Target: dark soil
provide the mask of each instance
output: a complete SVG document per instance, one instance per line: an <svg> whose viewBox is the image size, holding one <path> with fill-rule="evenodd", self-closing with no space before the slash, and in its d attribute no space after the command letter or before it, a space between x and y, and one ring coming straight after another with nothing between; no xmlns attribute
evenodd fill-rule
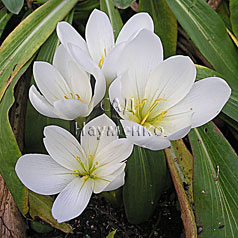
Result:
<svg viewBox="0 0 238 238"><path fill-rule="evenodd" d="M114 208L101 196L94 195L85 211L77 218L69 222L73 229L73 234L66 234L57 230L51 232L46 234L39 234L30 229L28 231L27 237L32 238L62 238L60 237L69 238L105 238L111 231L116 230L115 238L152 238L156 237L161 238L183 238L183 225L180 216L179 204L174 190L173 191L164 193L160 200L152 218L143 224L135 225L128 223L123 206L119 208Z"/></svg>

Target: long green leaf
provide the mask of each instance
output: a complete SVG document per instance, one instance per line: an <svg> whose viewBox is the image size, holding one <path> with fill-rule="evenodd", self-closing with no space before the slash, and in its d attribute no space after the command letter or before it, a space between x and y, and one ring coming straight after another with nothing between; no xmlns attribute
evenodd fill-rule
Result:
<svg viewBox="0 0 238 238"><path fill-rule="evenodd" d="M238 82L237 78L238 72L238 54L233 44L226 31L225 25L217 13L203 0L198 0L193 4L193 0L166 0L176 17L179 22L195 44L208 61L211 63L215 70L223 75L232 88L238 89ZM238 115L236 118L238 122Z"/></svg>
<svg viewBox="0 0 238 238"><path fill-rule="evenodd" d="M114 33L114 34L115 39L118 35L123 25L123 24L119 11L114 6L113 0L100 0L100 9L106 13L109 17L112 24L113 29Z"/></svg>
<svg viewBox="0 0 238 238"><path fill-rule="evenodd" d="M165 157L163 151L153 151L136 146L135 146L132 154L129 159L127 163L126 176L126 181L123 187L123 197L127 218L129 222L136 224L144 222L152 215L155 207L163 189L164 189L167 172Z"/></svg>
<svg viewBox="0 0 238 238"><path fill-rule="evenodd" d="M0 38L2 34L4 29L5 29L6 24L7 24L10 19L12 15L12 13L8 13L6 8L4 8L0 10Z"/></svg>
<svg viewBox="0 0 238 238"><path fill-rule="evenodd" d="M14 78L12 83L5 93L3 98L0 102L0 162L0 172L10 191L16 203L22 214L26 214L28 210L28 191L20 181L17 176L15 172L15 165L17 161L21 154L10 124L9 121L9 116L8 114L10 109L14 102L14 87L20 77L26 70L30 64L33 59L32 59L24 65Z"/></svg>
<svg viewBox="0 0 238 238"><path fill-rule="evenodd" d="M20 69L32 56L46 40L56 27L57 22L63 19L73 7L77 0L51 0L46 3L37 9L20 23L16 28L6 39L3 43L0 49L0 99L1 99L6 89L11 82L13 78Z"/></svg>
<svg viewBox="0 0 238 238"><path fill-rule="evenodd" d="M237 39L238 39L238 1L236 0L230 0L230 5L229 3L230 9L230 15L232 27L234 33Z"/></svg>
<svg viewBox="0 0 238 238"><path fill-rule="evenodd" d="M11 12L15 14L18 14L22 8L24 3L24 0L2 0L3 3L7 9Z"/></svg>
<svg viewBox="0 0 238 238"><path fill-rule="evenodd" d="M189 137L194 157L194 201L197 224L201 233L199 237L204 238L216 238L220 237L225 238L234 238L238 237L238 223L237 219L238 215L238 203L237 199L238 195L238 188L237 184L238 178L238 158L228 142L214 124L211 122L201 127L193 130L189 133Z"/></svg>
<svg viewBox="0 0 238 238"><path fill-rule="evenodd" d="M154 0L140 0L139 5L139 11L144 11L149 13L153 19L155 27L155 33L160 37L163 44L164 52L164 57L166 58L168 57L176 54L177 40L177 22L175 17L173 13L169 7L166 1L167 0L162 0L158 1Z"/></svg>

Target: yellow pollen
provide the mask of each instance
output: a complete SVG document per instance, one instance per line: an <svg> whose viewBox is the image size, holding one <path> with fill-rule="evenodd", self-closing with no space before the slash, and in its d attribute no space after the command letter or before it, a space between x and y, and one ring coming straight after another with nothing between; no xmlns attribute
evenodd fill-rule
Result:
<svg viewBox="0 0 238 238"><path fill-rule="evenodd" d="M101 70L103 63L104 65L104 57L102 56L98 64L98 65Z"/></svg>
<svg viewBox="0 0 238 238"><path fill-rule="evenodd" d="M71 98L73 99L77 99L81 101L81 102L85 102L80 98L79 94L75 94L75 95L72 93L70 93ZM64 97L65 99L69 99L69 97L65 95ZM75 98L76 95L77 98Z"/></svg>
<svg viewBox="0 0 238 238"><path fill-rule="evenodd" d="M135 107L135 109L136 109L144 104L142 102L141 104L137 104Z"/></svg>
<svg viewBox="0 0 238 238"><path fill-rule="evenodd" d="M95 164L98 165L98 162L96 160Z"/></svg>
<svg viewBox="0 0 238 238"><path fill-rule="evenodd" d="M79 161L82 159L78 156L76 156L75 159Z"/></svg>
<svg viewBox="0 0 238 238"><path fill-rule="evenodd" d="M74 100L75 96L72 94L74 93L70 93L71 96Z"/></svg>
<svg viewBox="0 0 238 238"><path fill-rule="evenodd" d="M89 159L93 159L93 158L92 154L88 154Z"/></svg>
<svg viewBox="0 0 238 238"><path fill-rule="evenodd" d="M105 58L107 56L106 52L106 48L104 48L104 52Z"/></svg>
<svg viewBox="0 0 238 238"><path fill-rule="evenodd" d="M163 98L159 98L155 100L155 102L160 101L166 101L168 100Z"/></svg>
<svg viewBox="0 0 238 238"><path fill-rule="evenodd" d="M79 173L79 170L73 170L74 173Z"/></svg>
<svg viewBox="0 0 238 238"><path fill-rule="evenodd" d="M66 96L64 96L65 99L70 99Z"/></svg>
<svg viewBox="0 0 238 238"><path fill-rule="evenodd" d="M148 103L148 100L149 99L145 98L140 102L144 103L146 100Z"/></svg>

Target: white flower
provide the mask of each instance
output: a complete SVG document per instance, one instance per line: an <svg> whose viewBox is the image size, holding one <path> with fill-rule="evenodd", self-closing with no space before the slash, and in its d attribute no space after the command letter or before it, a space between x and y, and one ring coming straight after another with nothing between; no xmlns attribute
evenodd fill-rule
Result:
<svg viewBox="0 0 238 238"><path fill-rule="evenodd" d="M124 184L124 175L125 161L130 155L133 149L133 145L126 139L118 139L115 129L116 127L115 123L104 114L94 119L87 124L81 134L81 145L68 131L56 126L47 126L44 130L44 143L49 155L37 154L28 154L21 156L16 165L16 173L24 185L31 190L37 193L45 195L51 195L59 193L52 207L52 215L59 222L63 222L74 218L80 215L86 207L90 199L92 192L97 193L113 190L118 188Z"/></svg>
<svg viewBox="0 0 238 238"><path fill-rule="evenodd" d="M127 136L134 144L154 150L164 149L170 145L170 140L176 140L184 137L191 129L202 125L213 119L221 110L230 97L231 90L227 83L221 78L215 77L208 78L195 82L196 74L196 70L195 66L189 57L183 56L173 56L163 61L162 48L161 42L155 34L143 29L125 48L122 54L123 61L118 66L123 73L111 84L109 91L110 101L123 119L121 122Z"/></svg>
<svg viewBox="0 0 238 238"><path fill-rule="evenodd" d="M94 74L95 80L95 88L93 94L90 82L90 75L79 66L77 64L68 53L64 46L60 45L56 50L53 61L53 65L46 62L39 61L34 63L33 70L33 74L37 85L42 95L38 91L35 86L32 86L29 91L29 97L32 104L38 112L48 117L65 119L66 120L71 120L80 117L88 116L93 109L102 99L104 97L106 86L105 80L103 76L98 74Z"/></svg>
<svg viewBox="0 0 238 238"><path fill-rule="evenodd" d="M71 25L66 22L60 22L57 26L57 33L60 41L70 52L77 62L85 68L90 73L101 70L103 73L108 84L117 76L116 74L117 62L121 59L119 54L123 51L124 43L132 39L142 29L154 30L153 19L146 13L138 13L131 17L121 30L114 44L114 38L112 26L109 19L105 13L96 9L95 8L89 17L85 31L85 35L86 41L81 37Z"/></svg>

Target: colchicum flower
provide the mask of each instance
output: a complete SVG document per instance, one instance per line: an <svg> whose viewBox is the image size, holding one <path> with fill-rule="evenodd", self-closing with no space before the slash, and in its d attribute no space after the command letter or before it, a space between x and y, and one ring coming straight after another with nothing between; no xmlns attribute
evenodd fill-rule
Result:
<svg viewBox="0 0 238 238"><path fill-rule="evenodd" d="M52 215L59 222L63 222L74 218L80 215L86 207L93 192L98 193L105 191L115 190L124 184L125 168L125 161L130 155L133 149L133 144L126 139L118 139L115 123L105 115L101 115L86 124L81 133L81 144L67 131L57 126L47 126L44 130L44 143L49 155L39 154L27 154L20 157L16 165L16 173L24 185L31 190L39 194L48 195L59 194L54 202L52 209Z"/></svg>
<svg viewBox="0 0 238 238"><path fill-rule="evenodd" d="M173 56L163 61L163 52L161 43L159 39L155 34L145 30L142 30L125 48L121 56L123 60L118 65L122 73L111 85L109 89L110 100L116 110L123 119L121 122L128 139L130 139L136 145L154 150L164 149L170 145L170 140L176 140L182 138L187 135L191 128L198 127L213 119L221 110L230 97L231 90L227 83L222 79L217 77L211 77L195 82L196 74L196 69L194 64L189 57L183 56Z"/></svg>
<svg viewBox="0 0 238 238"><path fill-rule="evenodd" d="M46 62L39 61L34 63L33 70L33 74L37 85L42 95L38 91L34 85L29 89L29 97L32 104L37 111L48 117L65 119L66 120L72 120L81 117L88 116L95 106L101 101L105 94L106 84L103 75L98 74L94 74L95 80L94 94L92 91L90 80L90 75L81 68L73 59L62 44L56 50L53 61L53 65Z"/></svg>
<svg viewBox="0 0 238 238"><path fill-rule="evenodd" d="M95 9L91 14L86 25L85 34L86 42L68 22L61 22L57 24L57 34L61 42L69 51L76 61L91 73L97 71L99 71L103 73L108 84L117 76L116 74L117 62L121 60L120 55L126 42L130 41L140 30L145 29L152 31L154 31L153 19L146 13L138 13L128 20L128 22L124 25L119 34L115 43L114 42L114 36L112 26L108 17L104 12Z"/></svg>

